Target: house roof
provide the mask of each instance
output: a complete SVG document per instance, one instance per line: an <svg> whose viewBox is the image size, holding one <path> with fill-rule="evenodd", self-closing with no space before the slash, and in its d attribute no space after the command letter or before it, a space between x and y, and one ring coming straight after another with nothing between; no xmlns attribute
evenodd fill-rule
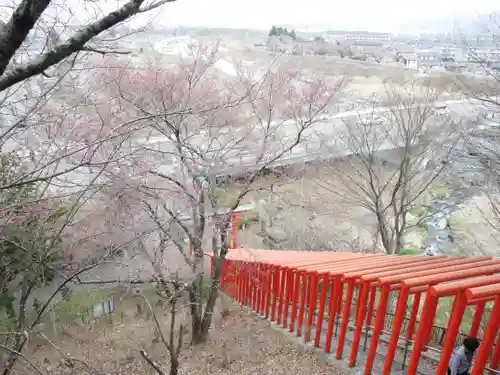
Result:
<svg viewBox="0 0 500 375"><path fill-rule="evenodd" d="M376 32L364 31L326 31L325 34L328 35L354 35L363 34L377 36L393 36L393 34L389 33Z"/></svg>
<svg viewBox="0 0 500 375"><path fill-rule="evenodd" d="M400 56L406 60L417 60L417 54L415 53L401 53Z"/></svg>

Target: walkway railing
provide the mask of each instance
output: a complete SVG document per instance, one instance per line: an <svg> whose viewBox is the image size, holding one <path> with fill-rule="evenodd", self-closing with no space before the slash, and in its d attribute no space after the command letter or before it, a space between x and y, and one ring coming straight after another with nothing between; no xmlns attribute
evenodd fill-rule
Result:
<svg viewBox="0 0 500 375"><path fill-rule="evenodd" d="M409 354L407 373L413 375L421 372L422 358L427 350L441 350L435 375L445 375L453 349L465 335L459 331L467 305L475 308L471 331L480 336L479 327L485 312L484 303L494 301L482 339L482 343L471 375L477 375L500 368L500 345L497 341L497 333L500 328L500 260L494 260L489 257L464 258L409 256L392 256L346 253L308 253L297 251L274 251L254 250L237 252L223 263L221 285L225 292L241 303L307 341L312 341L315 347L323 347L326 353L334 350L336 359L343 358L345 350L349 349L349 364L356 367L359 352L368 350L363 367L364 375L370 375L377 364L384 363L382 374L388 375L406 365L407 357L400 358L403 353ZM433 325L440 297L453 298L454 302L450 312L450 322L447 328ZM398 302L395 311L389 312L393 293ZM385 342L382 356L378 356L381 343ZM422 294L425 298L422 309L420 302ZM441 344L442 348L433 347Z"/></svg>

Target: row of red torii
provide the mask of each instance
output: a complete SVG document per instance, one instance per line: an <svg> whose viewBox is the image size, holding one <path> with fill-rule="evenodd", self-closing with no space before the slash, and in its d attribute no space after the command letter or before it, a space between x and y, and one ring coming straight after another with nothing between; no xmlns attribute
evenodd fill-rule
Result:
<svg viewBox="0 0 500 375"><path fill-rule="evenodd" d="M325 352L330 352L334 343L336 359L342 359L349 327L353 323L353 336L348 360L350 366L362 366L365 375L372 374L388 309L389 297L392 291L397 294L397 304L382 373L390 375L400 339L412 343L413 347L406 374L416 375L423 352L427 350L440 298L454 296L454 301L436 374L445 375L454 349L466 308L471 305L475 307L470 336L480 335L480 326L487 302L494 302L472 371L472 375L481 375L487 369L494 370L500 368L500 345L498 335L500 324L500 261L489 257L464 257L390 256L377 254L260 250L239 248L230 251L222 269L221 288L236 300L299 336L303 335L306 342L314 340L314 347L323 347ZM366 363L357 362L363 331L366 327L372 331ZM414 296L405 337L400 337L409 299ZM340 318L340 331L334 342L333 331L336 319ZM322 337L323 322L327 324L326 336Z"/></svg>

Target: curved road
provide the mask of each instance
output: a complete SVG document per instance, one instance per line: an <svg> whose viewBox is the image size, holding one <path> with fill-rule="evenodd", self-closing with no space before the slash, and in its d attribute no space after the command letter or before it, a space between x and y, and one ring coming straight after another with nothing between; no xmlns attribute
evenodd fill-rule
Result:
<svg viewBox="0 0 500 375"><path fill-rule="evenodd" d="M318 121L309 127L304 133L304 142L294 147L291 153L284 155L271 165L275 167L282 165L298 163L340 156L348 155L352 152L338 141L338 137L346 121L354 121L367 115L382 116L390 111L390 107L372 108L341 112L331 116L324 116ZM238 147L228 146L224 143L230 144L240 138L232 128L231 131L217 138L218 145L212 144L209 149L215 159L222 159L219 153L224 152L224 162L219 165L207 167L207 173L226 174L236 174L258 169L267 162L257 163L256 159L263 148L257 133L253 136L247 132L240 137L247 137L245 143L241 143ZM436 103L435 106L447 106L450 118L455 119L467 119L472 120L478 116L473 108L483 104L478 101L466 99L467 100L452 100ZM296 138L298 127L292 119L284 122L275 122L277 132L274 141L267 148L271 149L270 154L278 155L287 142L292 142ZM208 138L214 143L213 137L209 138L198 134L190 139L190 145L207 151ZM160 149L170 148L169 141L163 142L159 137L155 145ZM170 166L165 165L159 168L165 173L174 172L176 166L171 164ZM390 141L380 146L379 151L397 148ZM438 115L434 119L438 121Z"/></svg>

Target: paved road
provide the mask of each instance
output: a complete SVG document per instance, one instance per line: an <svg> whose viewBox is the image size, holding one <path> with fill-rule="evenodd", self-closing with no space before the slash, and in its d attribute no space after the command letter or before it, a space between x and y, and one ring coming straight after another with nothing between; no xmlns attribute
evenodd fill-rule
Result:
<svg viewBox="0 0 500 375"><path fill-rule="evenodd" d="M264 148L271 151L265 154L278 155L288 142L292 142L297 138L298 126L294 121L275 122L276 132L273 142L266 146L261 145L262 139L258 138L259 131L253 136L246 132L241 138L245 137L245 142L240 142L237 147L225 146L226 142L230 144L241 137L234 131L218 138L219 145L215 143L207 147L210 138L201 135L190 138L191 146L207 151L209 155L213 155L214 159L220 160L215 165L207 166L207 170L213 171L215 169L217 174L236 174L257 169L268 161L257 163L257 157ZM303 134L304 141L272 164L272 166L299 163L335 156L342 156L353 153L341 143L339 135L345 128L345 123L356 122L365 117L373 115L382 117L390 112L391 107L378 107L338 113L332 116L325 116L306 130ZM434 104L438 106L447 106L449 112L446 116L456 121L463 119L471 120L477 117L478 113L475 109L481 103L468 100L450 100ZM398 146L386 141L380 146L380 150L392 149ZM155 146L166 152L167 144L158 139ZM160 168L164 173L173 172L175 166L164 166ZM434 116L431 120L437 123L444 120L438 116ZM220 152L224 152L224 157L220 157Z"/></svg>
<svg viewBox="0 0 500 375"><path fill-rule="evenodd" d="M213 171L214 169L220 173L236 173L258 168L262 165L257 159L263 149L272 149L271 154L277 155L287 142L296 139L298 130L293 120L279 125L279 133L271 145L264 146L258 136L245 137L245 143L232 147L222 140L220 145L207 145L212 138L200 136L190 138L190 145L206 152L213 150L214 165L209 165L204 169ZM347 155L351 152L338 141L338 135L345 122L355 121L357 118L373 114L382 115L390 111L390 107L379 107L350 111L345 111L325 118L311 126L303 135L304 142L294 148L292 152L282 156L279 160L273 163L274 166L324 158L334 155ZM475 118L473 107L479 103L467 98L466 100L451 100L435 103L436 106L445 105L450 109L450 117L454 120L465 118ZM180 55L186 48L188 40L184 38L175 38L170 41L155 44L155 50L161 53ZM222 59L216 68L225 72L230 76L234 75L234 67L232 63ZM156 148L165 152L173 151L172 145L160 140L154 144ZM163 173L173 173L177 167L173 160L169 165L164 165L159 168ZM380 149L384 150L398 147L388 142L384 142ZM233 135L233 139L242 137L238 135L229 134L229 138ZM163 46L176 47L166 51ZM221 157L221 150L225 151ZM231 144L230 138L227 142Z"/></svg>
<svg viewBox="0 0 500 375"><path fill-rule="evenodd" d="M292 121L276 124L277 129L274 141L264 147L258 134L249 133L247 127L246 141L236 146L235 141L243 136L234 129L230 129L224 134L217 134L216 140L212 137L208 137L201 134L191 137L189 141L191 146L207 152L207 159L216 161L211 165L205 165L206 172L200 169L200 174L211 172L219 174L237 174L242 173L260 168L265 161L259 164L256 159L262 149L271 150L270 154L278 155L286 143L296 139L297 125ZM312 125L303 135L304 141L271 165L275 166L306 162L321 159L347 155L351 153L349 149L345 147L339 139L339 133L345 129L345 124L374 113L378 116L382 116L390 111L388 107L380 107L341 112L331 116L325 116L319 121ZM467 100L450 100L439 104L446 104L450 111L450 117L455 118L475 117L476 113L473 109L476 104ZM147 140L137 140L138 146L145 145L163 152L176 153L171 142L162 137L157 137ZM164 153L158 160L159 170L167 174L175 174L178 165L174 157L168 162ZM83 183L88 178L88 171L76 171L65 177L73 181L79 180ZM392 149L396 146L387 141L382 144L379 149L384 150ZM434 121L439 121L437 115ZM206 144L213 142L210 146Z"/></svg>

